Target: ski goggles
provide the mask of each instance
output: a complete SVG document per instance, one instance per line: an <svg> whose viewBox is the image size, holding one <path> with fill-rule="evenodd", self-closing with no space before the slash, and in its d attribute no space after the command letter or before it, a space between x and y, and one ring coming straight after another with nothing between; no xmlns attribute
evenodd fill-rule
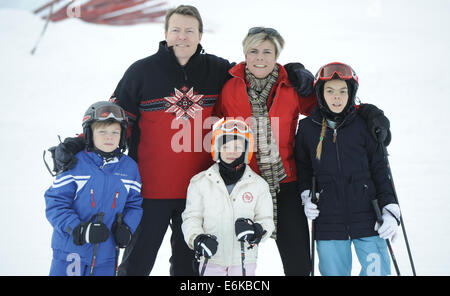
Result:
<svg viewBox="0 0 450 296"><path fill-rule="evenodd" d="M244 134L250 132L250 128L249 127L245 122L238 120L227 120L223 122L217 127L220 128L222 131L227 132L232 132L236 131Z"/></svg>
<svg viewBox="0 0 450 296"><path fill-rule="evenodd" d="M276 30L272 28L258 27L254 27L249 29L247 37L248 36L256 34L263 32L271 36L280 36L280 35L277 30Z"/></svg>
<svg viewBox="0 0 450 296"><path fill-rule="evenodd" d="M96 109L92 115L88 115L83 118L83 122L84 122L91 119L94 120L102 121L110 119L113 119L120 122L123 121L127 121L127 118L124 110L118 106L114 106L106 105L107 106L102 106Z"/></svg>
<svg viewBox="0 0 450 296"><path fill-rule="evenodd" d="M353 69L349 66L345 64L335 62L337 63L331 63L321 67L317 73L315 77L315 80L314 85L320 80L330 80L332 79L334 75L338 75L338 77L344 80L353 79L358 83L358 78L356 74Z"/></svg>
<svg viewBox="0 0 450 296"><path fill-rule="evenodd" d="M124 110L119 107L113 106L105 106L97 109L95 113L95 118L98 120L106 120L112 118L119 121L126 120L126 116Z"/></svg>

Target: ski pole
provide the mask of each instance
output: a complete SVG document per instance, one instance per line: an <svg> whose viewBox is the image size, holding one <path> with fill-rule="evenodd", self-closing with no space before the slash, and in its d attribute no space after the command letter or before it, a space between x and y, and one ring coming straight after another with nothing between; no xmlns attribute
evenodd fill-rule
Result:
<svg viewBox="0 0 450 296"><path fill-rule="evenodd" d="M397 261L395 256L391 245L389 239L385 239L386 242L396 271L398 277L399 275L400 277L400 272ZM372 200L372 202L377 218L377 221L381 227L382 223L383 225L383 220L377 199Z"/></svg>
<svg viewBox="0 0 450 296"><path fill-rule="evenodd" d="M118 262L120 254L120 249L116 244L115 251L115 276L119 276L118 271L119 273L119 266Z"/></svg>
<svg viewBox="0 0 450 296"><path fill-rule="evenodd" d="M311 276L314 276L315 268L315 229L314 231L315 220L312 220L311 227L311 265L312 263L311 272ZM314 175L312 179L311 202L317 205L318 203L318 199L316 196L316 190L317 192L316 184L316 180Z"/></svg>
<svg viewBox="0 0 450 296"><path fill-rule="evenodd" d="M51 3L50 10L49 15L48 15L43 29L40 35L39 36L38 40L37 40L35 45L29 54L34 55L41 40L41 39L45 33L50 20L53 14L53 8L56 1L54 1Z"/></svg>
<svg viewBox="0 0 450 296"><path fill-rule="evenodd" d="M235 229L237 240L240 241L241 251L242 276L246 276L245 257L245 240L247 240L249 235L253 235L254 234L254 230L246 229L241 229L242 225L244 224L244 225L249 223L253 224L253 223L250 219L242 218L238 218L235 223Z"/></svg>
<svg viewBox="0 0 450 296"><path fill-rule="evenodd" d="M120 253L120 248L116 243L115 252L115 276L118 276L119 268L119 264L118 264ZM116 216L116 220L119 225L123 223L123 213L117 213Z"/></svg>
<svg viewBox="0 0 450 296"><path fill-rule="evenodd" d="M245 249L244 244L246 243L242 240L240 241L241 247L241 256L242 272L242 276L246 276L245 258Z"/></svg>
<svg viewBox="0 0 450 296"><path fill-rule="evenodd" d="M206 265L208 265L208 262L210 257L207 257L213 255L210 253L208 253L208 256L202 255L206 258L205 259L203 262L202 270L200 272L200 276L204 276L206 268ZM215 240L217 240L217 237L214 235L207 235L210 237ZM197 260L200 261L200 254ZM204 246L202 241L201 245L203 245ZM209 250L208 252L210 252Z"/></svg>
<svg viewBox="0 0 450 296"><path fill-rule="evenodd" d="M93 276L95 264L97 254L99 243L98 243L94 245L93 255L90 270L90 276ZM99 212L97 215L97 223L103 223L103 218L104 214L103 212Z"/></svg>
<svg viewBox="0 0 450 296"><path fill-rule="evenodd" d="M416 273L413 259L406 231L403 220L403 212L400 216L400 222L408 254L411 267L414 276L416 276ZM397 196L395 186L393 179L392 173L388 157L388 153L387 148L383 145L381 145L383 149L383 153L387 164L388 170L388 176L391 182L391 184L393 191L395 200L399 207L400 207Z"/></svg>
<svg viewBox="0 0 450 296"><path fill-rule="evenodd" d="M205 257L202 268L200 275L200 276L204 276L204 275L206 268L209 258L207 257Z"/></svg>

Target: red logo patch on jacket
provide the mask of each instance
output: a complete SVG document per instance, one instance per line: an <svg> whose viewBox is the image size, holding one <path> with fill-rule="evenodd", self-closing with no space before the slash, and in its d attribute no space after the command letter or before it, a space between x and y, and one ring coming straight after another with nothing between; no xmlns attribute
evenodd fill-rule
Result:
<svg viewBox="0 0 450 296"><path fill-rule="evenodd" d="M250 193L252 192L245 192L242 196L243 201L246 203L250 203L252 202L254 198L252 194Z"/></svg>

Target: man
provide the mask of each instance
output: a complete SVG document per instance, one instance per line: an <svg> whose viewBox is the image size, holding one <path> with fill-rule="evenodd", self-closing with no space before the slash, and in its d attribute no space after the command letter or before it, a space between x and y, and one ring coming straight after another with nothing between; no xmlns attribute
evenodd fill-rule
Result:
<svg viewBox="0 0 450 296"><path fill-rule="evenodd" d="M117 86L111 99L126 110L129 120L128 139L129 155L137 161L142 178L143 216L130 245L125 251L119 271L119 275L148 275L152 269L160 246L169 225L172 231L171 240L172 251L170 275L197 275L199 270L192 265L193 253L184 241L181 226L182 220L181 215L185 207L187 186L191 177L212 165L209 153L210 139L208 134L214 122L211 117L213 107L223 85L229 78L228 70L233 66L226 60L213 55L203 53L200 43L203 31L202 19L197 9L193 6L181 5L167 12L165 23L165 41L160 42L158 53L131 64ZM60 146L51 148L55 163L55 168L59 171L65 170L74 164L72 155L83 147L82 139L67 138ZM302 97L311 95L313 78L312 74L299 64L290 65L289 77Z"/></svg>
<svg viewBox="0 0 450 296"><path fill-rule="evenodd" d="M171 241L172 253L170 275L194 275L199 273L192 268L193 253L185 243L181 229L181 214L185 209L186 193L190 178L197 173L206 169L212 164L209 155L203 148L203 141L212 124L210 120L212 108L220 91L228 76L227 72L231 65L228 61L212 55L202 53L201 41L203 29L202 19L196 7L182 5L168 12L165 24L165 41L160 42L159 49L156 54L136 62L127 70L114 92L113 100L127 111L130 121L130 138L129 155L138 161L143 183L142 194L144 198L143 206L144 216L130 247L126 249L120 269L120 275L148 275L152 268L169 223L172 231Z"/></svg>

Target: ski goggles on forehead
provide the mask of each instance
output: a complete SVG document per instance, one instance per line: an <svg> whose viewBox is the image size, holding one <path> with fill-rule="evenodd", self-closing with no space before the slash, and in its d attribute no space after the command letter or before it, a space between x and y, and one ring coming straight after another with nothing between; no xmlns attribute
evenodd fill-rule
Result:
<svg viewBox="0 0 450 296"><path fill-rule="evenodd" d="M250 131L249 126L243 122L242 121L234 120L229 120L224 122L223 122L220 127L220 129L226 132L232 132L236 130L237 131L241 133L246 133Z"/></svg>
<svg viewBox="0 0 450 296"><path fill-rule="evenodd" d="M103 106L95 110L94 119L102 121L100 120L114 119L118 121L121 121L126 120L126 115L124 111L124 110L119 107L115 106Z"/></svg>
<svg viewBox="0 0 450 296"><path fill-rule="evenodd" d="M316 82L319 80L330 80L335 74L339 76L339 78L344 79L342 80L355 79L358 83L358 79L356 74L351 67L345 64L339 63L332 63L324 66L320 69L316 75L316 79L315 77Z"/></svg>
<svg viewBox="0 0 450 296"><path fill-rule="evenodd" d="M269 35L274 36L278 36L280 35L277 30L273 29L274 28L256 27L252 27L254 28L250 28L248 32L248 36L251 35L257 34L263 32L264 32Z"/></svg>

